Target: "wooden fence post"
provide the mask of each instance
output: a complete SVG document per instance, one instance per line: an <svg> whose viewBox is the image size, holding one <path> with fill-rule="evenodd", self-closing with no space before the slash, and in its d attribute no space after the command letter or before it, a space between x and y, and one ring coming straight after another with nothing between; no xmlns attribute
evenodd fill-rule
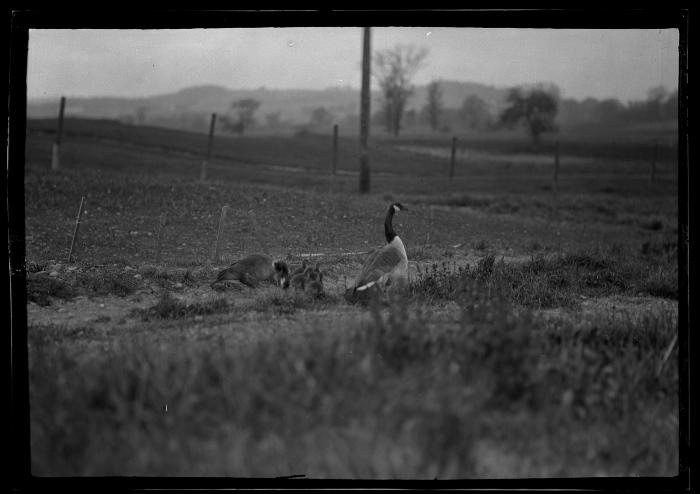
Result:
<svg viewBox="0 0 700 494"><path fill-rule="evenodd" d="M214 261L217 262L219 261L219 255L220 243L222 236L223 227L226 219L227 211L229 206L226 205L222 207L216 241L215 248L214 257Z"/></svg>
<svg viewBox="0 0 700 494"><path fill-rule="evenodd" d="M559 164L560 158L559 141L558 139L555 143L554 167L553 174L553 180L552 189L556 194L558 191L558 180Z"/></svg>
<svg viewBox="0 0 700 494"><path fill-rule="evenodd" d="M338 125L334 123L333 130L333 144L332 167L332 175L336 175L338 158Z"/></svg>
<svg viewBox="0 0 700 494"><path fill-rule="evenodd" d="M83 211L85 199L85 196L82 196L77 217L76 220L73 233L67 261L69 263L71 262L72 256L78 232L80 222Z"/></svg>
<svg viewBox="0 0 700 494"><path fill-rule="evenodd" d="M433 207L429 205L429 218L428 227L426 231L426 236L425 241L424 248L428 246L430 243L430 235L433 225Z"/></svg>
<svg viewBox="0 0 700 494"><path fill-rule="evenodd" d="M60 148L62 137L65 106L66 98L62 96L60 102L60 106L58 120L58 125L56 139L53 145L52 149L51 170L58 170L60 166Z"/></svg>
<svg viewBox="0 0 700 494"><path fill-rule="evenodd" d="M156 264L159 264L161 259L162 246L162 242L163 232L166 225L167 217L167 213L161 213L159 221L159 227L156 239L157 240L156 251Z"/></svg>
<svg viewBox="0 0 700 494"><path fill-rule="evenodd" d="M654 141L654 146L652 160L650 164L648 183L648 190L651 191L655 177L656 169L656 165L658 154L658 148L659 146L658 139Z"/></svg>
<svg viewBox="0 0 700 494"><path fill-rule="evenodd" d="M205 158L202 163L201 167L200 176L200 181L203 182L206 180L206 171L208 163L210 159L212 147L215 128L216 118L216 113L212 113L211 118L208 140L207 149Z"/></svg>
<svg viewBox="0 0 700 494"><path fill-rule="evenodd" d="M449 177L450 181L452 181L454 173L455 161L456 147L457 139L455 135L452 139L451 151L450 168Z"/></svg>

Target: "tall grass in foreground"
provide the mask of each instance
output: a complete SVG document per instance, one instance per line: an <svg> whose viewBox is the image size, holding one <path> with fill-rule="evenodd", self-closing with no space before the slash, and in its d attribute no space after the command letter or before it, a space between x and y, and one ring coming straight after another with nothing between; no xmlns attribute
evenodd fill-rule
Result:
<svg viewBox="0 0 700 494"><path fill-rule="evenodd" d="M372 305L369 319L330 327L318 321L302 332L281 331L270 338L235 345L222 337L217 343L120 336L109 346L75 358L75 334L51 345L41 335L48 328L30 327L32 466L34 475L173 475L274 476L304 474L310 477L359 478L448 478L482 476L674 475L677 465L677 366L659 364L677 328L673 318L658 314L642 319L603 317L591 327L541 322L526 308L515 308L505 294L489 289L485 279L464 285L457 300L461 307L458 319L443 321L422 304L399 303L384 309Z"/></svg>

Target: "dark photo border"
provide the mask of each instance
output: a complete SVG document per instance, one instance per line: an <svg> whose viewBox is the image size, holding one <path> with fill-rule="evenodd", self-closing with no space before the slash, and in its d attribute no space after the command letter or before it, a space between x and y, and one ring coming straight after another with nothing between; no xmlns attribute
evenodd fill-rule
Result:
<svg viewBox="0 0 700 494"><path fill-rule="evenodd" d="M88 490L93 491L162 489L185 490L242 488L247 489L454 489L474 491L511 490L609 490L671 492L689 491L691 483L691 434L690 420L694 403L690 397L692 362L690 358L690 272L694 272L689 243L693 197L689 193L692 174L689 167L688 116L688 53L689 13L687 9L643 9L621 10L582 9L540 10L483 9L475 10L345 10L341 9L289 10L196 10L120 9L113 6L107 8L61 9L8 9L8 87L7 166L5 178L8 261L8 289L5 338L11 369L8 388L11 402L8 425L10 440L6 442L10 460L7 466L12 488L18 490ZM112 28L119 29L200 28L290 26L369 26L511 27L520 28L678 29L680 41L679 55L679 123L678 186L679 220L678 237L679 269L679 398L680 458L679 475L675 477L593 478L422 480L328 480L297 478L269 479L122 477L84 478L39 478L31 475L26 295L24 175L27 104L26 90L27 52L30 29Z"/></svg>

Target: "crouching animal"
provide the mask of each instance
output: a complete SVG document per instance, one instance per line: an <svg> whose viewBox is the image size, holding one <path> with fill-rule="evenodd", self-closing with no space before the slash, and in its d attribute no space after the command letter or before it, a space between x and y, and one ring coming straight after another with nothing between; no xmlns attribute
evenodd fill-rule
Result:
<svg viewBox="0 0 700 494"><path fill-rule="evenodd" d="M252 288L256 288L261 283L272 283L280 286L285 289L289 287L289 270L287 264L283 261L274 261L268 256L264 254L252 254L233 263L230 267L226 268L219 272L216 278L210 285L212 288L219 283L228 280L234 280Z"/></svg>

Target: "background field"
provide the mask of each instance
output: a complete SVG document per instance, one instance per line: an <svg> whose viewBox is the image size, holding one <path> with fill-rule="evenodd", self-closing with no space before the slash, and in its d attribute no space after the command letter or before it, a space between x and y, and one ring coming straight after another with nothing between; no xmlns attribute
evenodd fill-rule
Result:
<svg viewBox="0 0 700 494"><path fill-rule="evenodd" d="M264 136L216 139L206 184L197 182L206 135L98 121L66 120L60 171L49 171L55 120L28 120L25 188L32 453L34 475L179 475L407 478L676 475L678 466L677 333L677 190L675 129L665 126L559 134L561 157L558 194L552 190L553 140L545 141L536 152L519 133L462 134L454 180L448 181L449 139L429 137L375 138L371 143L372 195L356 195L358 148L355 138L341 138L337 176L330 175L330 135ZM396 199L410 208L394 222L409 252L411 284L409 297L385 307L348 306L341 295L362 267L364 254L383 242L382 222L387 206ZM295 263L310 255L324 268L326 296L316 301L277 288L212 290L209 285L218 269L254 250ZM72 263L65 262L81 195L87 202ZM212 259L220 210L230 205L223 233L221 260ZM650 191L647 182L654 139L660 139L656 179ZM156 264L156 241L160 216L166 214L161 260Z"/></svg>

